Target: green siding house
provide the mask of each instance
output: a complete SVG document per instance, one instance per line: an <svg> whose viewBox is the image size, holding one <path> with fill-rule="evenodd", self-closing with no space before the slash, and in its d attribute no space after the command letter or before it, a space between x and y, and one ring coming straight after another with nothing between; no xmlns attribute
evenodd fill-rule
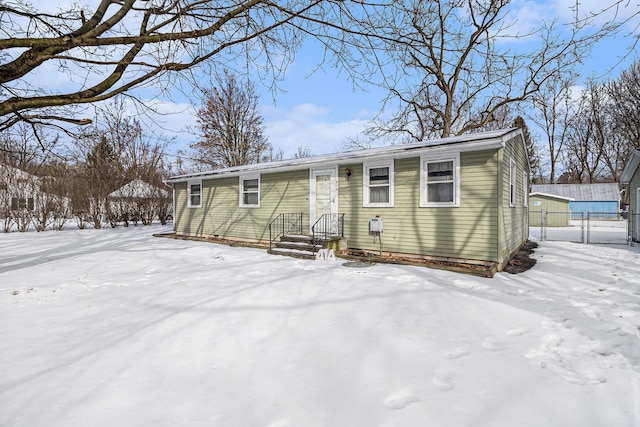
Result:
<svg viewBox="0 0 640 427"><path fill-rule="evenodd" d="M631 225L630 229L633 241L640 241L640 150L634 149L631 154L627 162L624 170L621 176L621 183L626 186L629 205L628 204L629 218Z"/></svg>
<svg viewBox="0 0 640 427"><path fill-rule="evenodd" d="M206 237L213 236L226 239L257 242L270 242L269 223L283 215L298 213L302 221L304 234L309 233L327 218L340 218L341 233L348 249L429 260L492 265L499 271L528 238L528 200L529 164L521 132L517 129L506 129L409 144L235 167L172 177L165 181L174 188L174 230L178 235ZM372 230L372 217L384 225L381 234Z"/></svg>

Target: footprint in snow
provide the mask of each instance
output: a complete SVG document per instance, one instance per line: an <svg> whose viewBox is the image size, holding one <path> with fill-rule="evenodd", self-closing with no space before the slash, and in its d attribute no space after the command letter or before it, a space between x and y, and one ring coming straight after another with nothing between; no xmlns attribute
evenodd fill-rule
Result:
<svg viewBox="0 0 640 427"><path fill-rule="evenodd" d="M486 337L483 342L483 347L488 350L493 351L499 351L504 350L505 347L504 344L496 340L495 338L491 337Z"/></svg>
<svg viewBox="0 0 640 427"><path fill-rule="evenodd" d="M469 352L463 349L454 349L443 354L443 357L447 359L451 359L451 360L460 358L469 355Z"/></svg>
<svg viewBox="0 0 640 427"><path fill-rule="evenodd" d="M504 333L508 336L520 336L525 334L529 332L528 331L524 329L517 328L513 328L511 329L507 329Z"/></svg>
<svg viewBox="0 0 640 427"><path fill-rule="evenodd" d="M440 372L436 371L433 376L432 381L435 387L442 391L449 391L453 389L453 385L452 385L450 376L444 372Z"/></svg>
<svg viewBox="0 0 640 427"><path fill-rule="evenodd" d="M588 372L583 374L575 373L569 373L562 376L567 380L572 383L580 385L595 385L607 382L606 378L602 376L592 372Z"/></svg>
<svg viewBox="0 0 640 427"><path fill-rule="evenodd" d="M409 391L400 391L390 396L385 400L384 404L387 408L397 410L405 408L409 404L417 402L420 400L415 394Z"/></svg>

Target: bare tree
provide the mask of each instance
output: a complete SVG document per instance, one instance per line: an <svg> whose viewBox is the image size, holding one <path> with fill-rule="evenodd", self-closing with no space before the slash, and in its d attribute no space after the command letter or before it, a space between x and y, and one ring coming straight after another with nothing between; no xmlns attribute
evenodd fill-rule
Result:
<svg viewBox="0 0 640 427"><path fill-rule="evenodd" d="M277 2L258 0L221 1L159 0L98 0L89 3L73 2L60 6L55 2L41 2L37 7L22 0L0 3L0 55L3 59L0 65L0 130L8 128L21 121L29 123L37 134L40 126L56 126L62 131L69 132L69 125L86 125L92 121L78 106L104 101L121 93L135 97L135 88L153 89L156 96L181 83L198 87L201 74L210 75L223 64L251 70L273 84L283 76L295 53L306 35L318 37L343 60L349 60L350 51L344 48L342 32L353 32L349 23L376 8L375 2L331 0L288 0ZM68 80L63 91L43 84L42 73L57 73Z"/></svg>
<svg viewBox="0 0 640 427"><path fill-rule="evenodd" d="M608 90L613 106L613 113L615 117L615 126L618 131L628 142L633 148L640 148L640 61L636 61L631 65L629 69L622 71L619 77L608 84Z"/></svg>
<svg viewBox="0 0 640 427"><path fill-rule="evenodd" d="M542 180L542 174L540 162L539 148L536 142L533 138L524 118L519 115L513 122L513 126L522 130L522 131L530 165L531 180L535 183Z"/></svg>
<svg viewBox="0 0 640 427"><path fill-rule="evenodd" d="M126 210L118 203L111 203L109 199L111 193L124 185L136 180L155 187L162 187L162 177L165 170L165 150L168 142L146 135L139 121L127 114L123 98L117 97L100 110L96 125L86 129L83 138L77 140L74 145L74 159L73 178L74 182L72 194L73 206L80 221L89 220L95 228L101 227L103 222L107 222L114 228L121 220L127 225L130 219L140 220L140 209L130 209L134 204L129 202L137 196L133 194L126 195ZM145 211L145 222L149 212Z"/></svg>
<svg viewBox="0 0 640 427"><path fill-rule="evenodd" d="M516 21L509 1L482 0L478 1L458 0L433 1L421 0L391 2L384 11L372 16L364 25L366 31L382 33L377 49L391 58L392 66L383 69L389 71L381 85L390 91L381 111L394 110L397 103L399 108L392 118L377 120L373 127L377 136L395 134L405 141L462 134L485 127L495 119L502 108L530 99L550 79L561 75L576 65L590 46L603 32L583 33L576 25L564 39L557 28L558 24L541 22L538 28L533 28L525 35L513 27ZM537 46L525 52L512 52L506 42L524 40ZM607 32L610 26L601 30Z"/></svg>
<svg viewBox="0 0 640 427"><path fill-rule="evenodd" d="M577 111L570 123L565 151L565 161L568 171L580 182L599 182L605 180L619 182L627 158L632 146L625 133L616 125L622 121L631 122L622 116L626 113L617 109L616 105L619 101L615 99L609 89L612 85L602 84L590 79L577 104Z"/></svg>
<svg viewBox="0 0 640 427"><path fill-rule="evenodd" d="M576 105L572 97L574 90L572 76L565 78L555 77L547 81L538 93L532 97L533 113L532 121L541 128L546 139L546 150L547 164L542 163L542 167L549 167L549 183L556 183L557 169L562 159L563 152L570 121L574 118Z"/></svg>
<svg viewBox="0 0 640 427"><path fill-rule="evenodd" d="M294 158L298 159L301 158L309 157L313 155L311 149L307 146L299 146L297 149L296 153L294 153Z"/></svg>
<svg viewBox="0 0 640 427"><path fill-rule="evenodd" d="M190 145L194 152L193 161L214 168L229 167L257 163L267 160L271 147L264 133L263 118L259 113L258 98L253 84L249 81L239 82L235 75L226 69L223 74L216 76L217 86L210 90L205 97L205 105L197 111L199 138L199 142Z"/></svg>
<svg viewBox="0 0 640 427"><path fill-rule="evenodd" d="M614 176L618 177L622 170L618 172L613 164L618 162L613 159L614 152L607 149L613 147L611 123L611 117L608 112L610 107L604 87L590 79L577 102L577 109L569 124L566 135L565 154L565 167L576 183L591 183L603 181L606 177L607 166Z"/></svg>

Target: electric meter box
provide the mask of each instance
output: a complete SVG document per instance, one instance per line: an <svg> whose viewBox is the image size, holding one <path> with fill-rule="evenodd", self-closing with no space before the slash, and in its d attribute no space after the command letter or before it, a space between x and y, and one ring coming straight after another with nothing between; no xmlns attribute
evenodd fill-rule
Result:
<svg viewBox="0 0 640 427"><path fill-rule="evenodd" d="M377 232L379 233L383 231L383 222L382 218L377 217L375 218L371 218L370 221L370 231L373 232Z"/></svg>

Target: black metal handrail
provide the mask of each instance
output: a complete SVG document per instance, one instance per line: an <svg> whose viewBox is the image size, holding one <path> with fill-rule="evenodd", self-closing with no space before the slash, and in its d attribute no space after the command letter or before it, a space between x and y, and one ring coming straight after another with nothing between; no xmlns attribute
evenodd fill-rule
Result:
<svg viewBox="0 0 640 427"><path fill-rule="evenodd" d="M329 214L323 214L314 224L311 229L312 233L312 241L313 251L315 254L315 248L317 243L330 237L337 236L344 237L344 213L333 213Z"/></svg>
<svg viewBox="0 0 640 427"><path fill-rule="evenodd" d="M303 215L302 211L297 213L282 213L280 214L268 224L269 232L269 248L271 251L274 240L289 233L302 234L303 232Z"/></svg>

